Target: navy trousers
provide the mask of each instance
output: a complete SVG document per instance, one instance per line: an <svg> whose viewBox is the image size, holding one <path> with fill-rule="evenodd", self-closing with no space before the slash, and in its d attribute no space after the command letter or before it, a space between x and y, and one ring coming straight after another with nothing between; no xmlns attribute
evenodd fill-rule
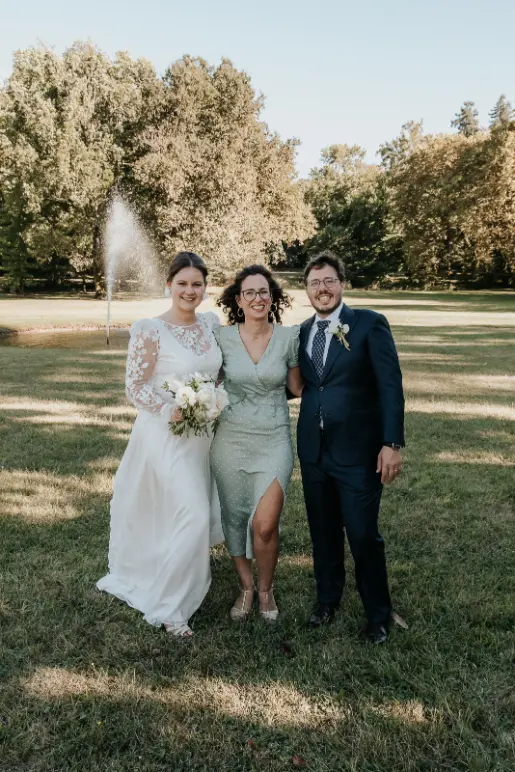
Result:
<svg viewBox="0 0 515 772"><path fill-rule="evenodd" d="M313 557L317 591L317 601L337 607L340 602L345 582L344 547L346 535L354 561L356 581L368 621L375 624L388 624L391 611L391 603L388 585L384 541L378 529L378 519L382 488L380 477L374 467L338 465L332 458L322 438L320 457L317 463L301 463L301 469L305 500L313 548Z"/></svg>

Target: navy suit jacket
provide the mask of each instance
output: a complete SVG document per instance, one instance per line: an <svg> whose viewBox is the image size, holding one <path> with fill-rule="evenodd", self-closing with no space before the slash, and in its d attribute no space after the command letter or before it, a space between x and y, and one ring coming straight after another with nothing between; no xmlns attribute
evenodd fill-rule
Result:
<svg viewBox="0 0 515 772"><path fill-rule="evenodd" d="M324 436L329 452L336 462L343 465L369 466L376 463L377 455L385 441L404 445L404 399L400 366L396 349L388 322L384 316L371 310L352 309L344 304L340 316L340 323L350 326L346 338L350 347L349 351L333 334L322 375L320 379L306 349L310 331L315 321L315 315L301 324L299 363L304 384L297 430L297 446L300 462L316 463L319 457L321 436L320 417L322 415Z"/></svg>

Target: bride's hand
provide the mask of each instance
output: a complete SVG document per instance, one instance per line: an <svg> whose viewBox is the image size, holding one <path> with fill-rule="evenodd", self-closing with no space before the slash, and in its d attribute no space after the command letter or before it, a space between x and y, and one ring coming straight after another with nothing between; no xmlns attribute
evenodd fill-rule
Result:
<svg viewBox="0 0 515 772"><path fill-rule="evenodd" d="M178 422L182 420L183 418L182 412L180 408L176 407L175 407L172 412L170 418L170 420L174 422Z"/></svg>

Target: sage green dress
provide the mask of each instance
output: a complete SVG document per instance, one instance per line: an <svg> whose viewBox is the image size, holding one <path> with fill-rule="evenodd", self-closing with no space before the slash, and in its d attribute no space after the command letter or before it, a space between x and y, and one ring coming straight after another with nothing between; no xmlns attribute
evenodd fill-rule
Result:
<svg viewBox="0 0 515 772"><path fill-rule="evenodd" d="M229 406L223 411L211 448L211 463L220 499L222 522L227 548L231 555L253 557L251 525L253 517L260 499L275 479L279 482L285 497L293 468L293 455L288 404L285 389L288 369L298 366L299 326L287 327L274 324L273 334L258 364L254 363L241 339L238 325L215 328L214 333L223 355L224 382L229 398Z"/></svg>

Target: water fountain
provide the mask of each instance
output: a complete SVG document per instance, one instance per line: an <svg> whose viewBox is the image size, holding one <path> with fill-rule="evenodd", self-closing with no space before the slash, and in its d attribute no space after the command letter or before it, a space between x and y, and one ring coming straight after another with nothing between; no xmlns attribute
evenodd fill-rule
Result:
<svg viewBox="0 0 515 772"><path fill-rule="evenodd" d="M111 306L116 283L122 281L137 287L138 294L156 295L163 282L160 274L157 255L150 240L133 209L120 195L116 194L112 199L109 208L104 235L104 249L107 295L107 309L106 340L108 347L110 342Z"/></svg>

